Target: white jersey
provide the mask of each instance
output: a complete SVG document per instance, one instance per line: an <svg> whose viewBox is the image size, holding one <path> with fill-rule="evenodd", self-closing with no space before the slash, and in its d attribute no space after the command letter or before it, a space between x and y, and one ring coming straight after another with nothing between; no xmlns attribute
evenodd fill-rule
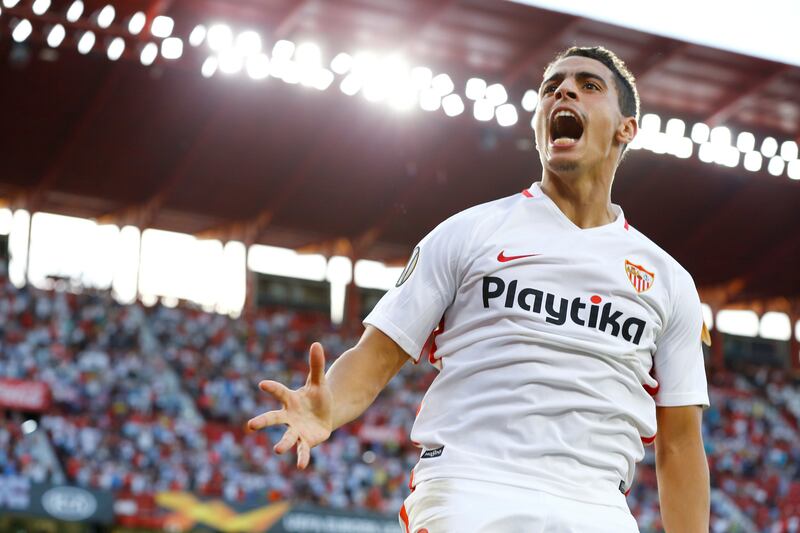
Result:
<svg viewBox="0 0 800 533"><path fill-rule="evenodd" d="M364 321L385 333L418 362L422 356L441 369L425 396L410 438L424 449L412 475L412 485L429 479L460 478L502 482L593 503L626 506L624 495L632 484L635 466L656 434L656 406L709 405L701 342L702 316L699 298L690 275L670 256L628 224L618 206L614 223L583 230L571 222L536 184L522 193L471 208L444 221L420 242L395 288L388 292Z"/></svg>

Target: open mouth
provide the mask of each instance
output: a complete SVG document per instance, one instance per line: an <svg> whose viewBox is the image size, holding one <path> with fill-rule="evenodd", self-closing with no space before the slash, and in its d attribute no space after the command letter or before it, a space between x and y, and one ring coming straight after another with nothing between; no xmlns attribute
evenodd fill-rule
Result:
<svg viewBox="0 0 800 533"><path fill-rule="evenodd" d="M569 110L562 109L554 114L551 120L550 131L550 140L555 145L571 145L578 141L581 137L584 131L583 124L576 114Z"/></svg>

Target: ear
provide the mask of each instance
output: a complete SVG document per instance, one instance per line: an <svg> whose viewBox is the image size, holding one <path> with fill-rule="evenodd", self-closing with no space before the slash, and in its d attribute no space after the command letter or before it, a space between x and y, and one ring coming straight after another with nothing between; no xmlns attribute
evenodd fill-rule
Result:
<svg viewBox="0 0 800 533"><path fill-rule="evenodd" d="M633 117L623 117L623 118L618 127L616 132L615 139L622 144L630 144L638 133L638 125L636 119Z"/></svg>

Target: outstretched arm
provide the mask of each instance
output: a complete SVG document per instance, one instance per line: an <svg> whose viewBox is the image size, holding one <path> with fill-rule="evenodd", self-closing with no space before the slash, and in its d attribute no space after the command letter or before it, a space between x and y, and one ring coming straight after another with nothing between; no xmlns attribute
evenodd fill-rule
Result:
<svg viewBox="0 0 800 533"><path fill-rule="evenodd" d="M666 533L704 533L709 531L710 495L709 470L702 439L702 409L698 406L681 406L679 407L657 407L657 419L658 433L655 441L657 476L662 520Z"/></svg>
<svg viewBox="0 0 800 533"><path fill-rule="evenodd" d="M294 392L278 382L262 381L258 386L264 391L269 393L282 403L282 409L261 414L248 421L249 429L256 430L273 425L284 424L288 426L284 436L274 447L276 453L284 453L297 444L297 466L302 469L308 465L310 458L310 449L327 439L333 430L361 415L372 403L380 392L397 373L409 357L393 340L376 328L368 326L357 345L340 356L325 374L324 370L325 362L322 346L318 343L311 344L310 353L310 372L305 385Z"/></svg>

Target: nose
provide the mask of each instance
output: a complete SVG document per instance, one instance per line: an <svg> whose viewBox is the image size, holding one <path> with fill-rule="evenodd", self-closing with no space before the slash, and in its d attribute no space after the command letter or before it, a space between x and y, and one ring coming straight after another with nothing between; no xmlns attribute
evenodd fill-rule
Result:
<svg viewBox="0 0 800 533"><path fill-rule="evenodd" d="M573 85L569 79L565 79L558 87L555 92L555 97L557 101L564 98L577 99L577 93Z"/></svg>

